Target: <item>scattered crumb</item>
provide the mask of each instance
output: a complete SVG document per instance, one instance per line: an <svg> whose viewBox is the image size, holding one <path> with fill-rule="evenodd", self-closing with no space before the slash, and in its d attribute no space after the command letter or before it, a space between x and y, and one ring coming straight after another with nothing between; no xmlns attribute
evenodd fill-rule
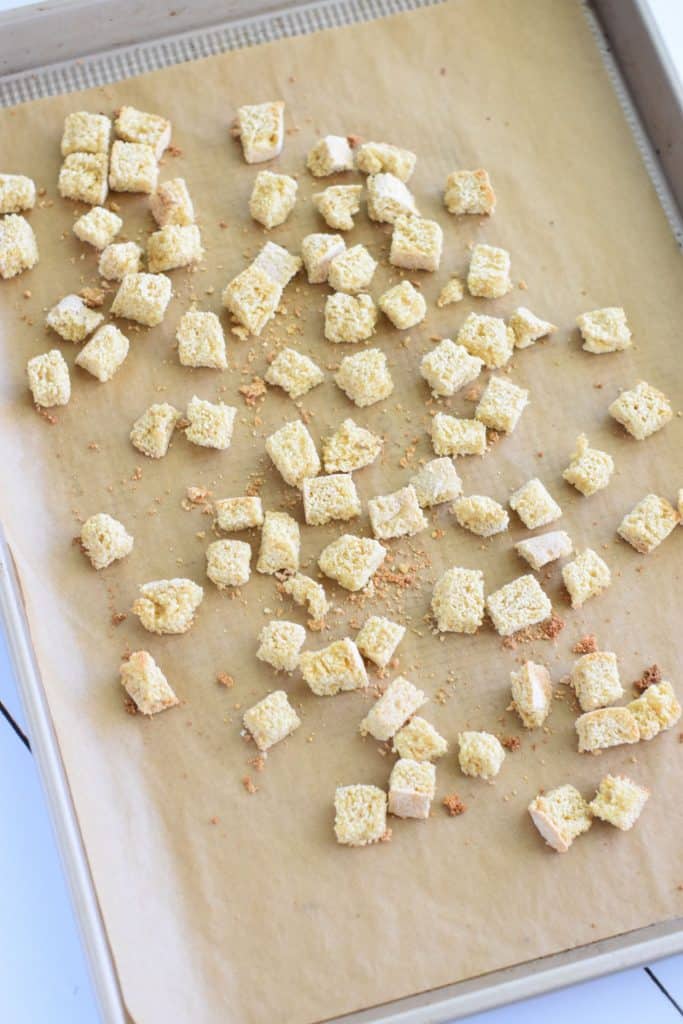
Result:
<svg viewBox="0 0 683 1024"><path fill-rule="evenodd" d="M572 647L572 652L579 655L594 653L598 648L596 635L592 634L586 634L577 641Z"/></svg>
<svg viewBox="0 0 683 1024"><path fill-rule="evenodd" d="M518 735L508 735L500 739L501 745L511 752L515 752L521 748L521 742Z"/></svg>
<svg viewBox="0 0 683 1024"><path fill-rule="evenodd" d="M240 386L238 390L243 397L247 406L253 407L266 396L267 390L265 382L259 377L254 377L251 383Z"/></svg>
<svg viewBox="0 0 683 1024"><path fill-rule="evenodd" d="M659 683L662 679L662 673L660 667L655 663L644 670L640 678L633 683L636 690L642 692L651 686Z"/></svg>
<svg viewBox="0 0 683 1024"><path fill-rule="evenodd" d="M112 625L117 626L119 625L127 619L127 614L122 612L114 612L111 616L111 621Z"/></svg>
<svg viewBox="0 0 683 1024"><path fill-rule="evenodd" d="M442 803L450 816L457 816L462 814L467 810L467 806L461 799L457 793L453 793L443 798Z"/></svg>
<svg viewBox="0 0 683 1024"><path fill-rule="evenodd" d="M78 293L87 307L94 308L100 307L104 304L105 296L104 289L92 287L85 287Z"/></svg>
<svg viewBox="0 0 683 1024"><path fill-rule="evenodd" d="M250 795L252 795L258 792L258 787L254 783L250 775L245 775L242 779L242 784L246 792Z"/></svg>
<svg viewBox="0 0 683 1024"><path fill-rule="evenodd" d="M216 677L216 682L221 685L227 688L232 688L235 682L232 676L224 672L219 672Z"/></svg>
<svg viewBox="0 0 683 1024"><path fill-rule="evenodd" d="M261 754L249 759L247 763L251 766L258 772L262 772L265 767L265 758Z"/></svg>
<svg viewBox="0 0 683 1024"><path fill-rule="evenodd" d="M387 828L386 830L380 838L378 842L387 843L392 841L393 830L391 828Z"/></svg>

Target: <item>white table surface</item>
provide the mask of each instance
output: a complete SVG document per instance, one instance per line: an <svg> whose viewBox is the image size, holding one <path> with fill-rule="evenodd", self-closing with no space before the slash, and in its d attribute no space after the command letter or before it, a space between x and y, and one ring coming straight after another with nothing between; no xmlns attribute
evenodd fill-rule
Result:
<svg viewBox="0 0 683 1024"><path fill-rule="evenodd" d="M4 636L0 630L0 702L7 715L0 715L0 1024L98 1024L99 1016L36 768L27 745L26 724L9 661ZM674 1024L683 1018L683 956L678 956L468 1018L478 1024L567 1024L617 1021L621 1024ZM647 0L656 18L683 78L683 0ZM21 6L33 0L0 0L0 10ZM171 1021L167 1024L193 1024Z"/></svg>

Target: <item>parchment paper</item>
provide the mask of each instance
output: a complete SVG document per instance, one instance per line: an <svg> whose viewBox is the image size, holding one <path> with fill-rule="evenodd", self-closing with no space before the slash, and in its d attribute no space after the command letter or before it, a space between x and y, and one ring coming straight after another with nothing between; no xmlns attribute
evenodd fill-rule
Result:
<svg viewBox="0 0 683 1024"><path fill-rule="evenodd" d="M672 497L683 479L680 418L642 445L627 437L605 413L618 389L644 377L683 405L680 363L681 281L679 255L576 2L464 0L388 20L216 57L78 95L42 101L0 113L0 167L35 176L48 201L30 215L42 254L36 271L1 286L2 393L1 511L24 588L35 647L127 1007L137 1023L312 1022L662 921L682 911L679 731L595 758L577 755L571 699L557 700L546 731L524 735L493 786L467 779L457 769L456 736L466 726L522 734L508 706L510 670L525 657L545 661L558 682L573 660L571 645L587 631L618 653L625 684L655 660L679 689L681 530L645 559L614 537L621 515L649 490ZM489 626L474 637L433 638L425 620L433 580L450 564L483 568L488 592L526 570L511 546L525 534L514 517L510 531L486 543L458 529L445 507L433 513L431 531L391 545L392 569L412 586L382 583L379 600L362 602L328 585L336 607L326 633L308 635L310 649L350 632L374 608L402 617L410 627L399 651L401 670L434 697L451 675L456 681L443 705L433 699L424 712L452 743L438 770L438 795L429 823L393 820L393 841L360 851L334 845L332 797L337 783L387 783L392 760L355 732L371 697L314 698L298 677L283 679L255 660L256 633L271 616L306 621L300 609L279 597L274 579L255 575L238 598L219 593L204 577L204 551L212 537L210 517L180 508L187 485L206 486L218 497L243 493L254 472L262 477L265 506L302 509L264 457L263 437L299 411L276 389L255 409L245 406L236 388L265 371L267 354L286 341L332 368L343 352L322 340L323 287L289 286L284 314L256 341L229 340L231 369L224 374L180 368L172 345L177 322L195 294L202 308L220 310L220 290L267 238L246 212L253 176L227 130L238 104L277 97L287 101L287 139L276 169L300 174L300 199L291 220L267 237L292 247L317 226L308 198L321 187L302 168L317 133L354 133L411 147L420 155L412 186L423 214L438 218L446 235L441 271L418 278L429 303L429 319L406 337L380 323L374 342L388 354L396 386L393 398L364 411L354 408L329 379L301 402L316 442L348 415L388 436L384 459L356 476L362 499L399 487L429 455L427 391L416 369L432 335L454 335L470 309L506 315L521 303L560 325L553 339L514 356L510 378L531 389L532 401L513 437L501 440L485 458L459 461L466 493L487 493L502 501L531 475L539 475L561 503L573 542L601 550L614 572L612 589L573 614L554 567L542 579L566 627L558 640L506 650ZM72 365L77 349L44 332L44 311L65 293L96 282L96 256L70 234L76 209L56 196L61 120L72 109L111 111L124 101L169 115L181 154L164 159L163 177L185 176L199 214L207 256L199 273L173 272L175 297L161 328L129 331L132 353L112 382L102 386L74 367L72 402L49 422L32 408L24 377L26 358L57 345ZM599 823L564 857L546 850L524 810L538 789L572 781L589 796L606 771L625 771L653 790L639 825L626 835ZM131 423L150 402L167 399L182 408L194 393L240 406L233 443L227 454L192 447L179 435L163 462L147 461L127 443ZM141 582L184 574L207 585L195 627L184 637L153 638L131 617L115 628L111 613L128 611ZM471 300L437 311L435 297L450 273L465 270L474 240L502 245L512 252L514 281L528 283L498 302ZM240 738L241 711L278 685L287 688L305 720L302 729L272 752L262 773L247 764L255 750ZM151 721L125 715L117 668L124 650L149 648L184 703ZM136 536L131 557L96 575L72 541L82 518L103 509L122 519ZM492 220L449 218L441 204L442 182L453 167L488 167L500 202ZM636 339L631 351L601 358L581 352L574 325L577 313L609 304L624 304ZM618 469L608 489L587 500L560 480L578 432L614 455ZM145 197L118 196L129 238L152 230ZM386 256L390 234L361 214L349 240ZM303 564L312 572L320 549L345 528L303 528ZM456 790L469 806L463 817L450 819L439 802ZM396 275L381 267L371 289L376 297ZM459 395L442 406L470 415L474 407ZM235 676L230 691L214 682L219 671ZM248 772L259 791L248 796L240 780ZM365 515L352 529L369 532Z"/></svg>

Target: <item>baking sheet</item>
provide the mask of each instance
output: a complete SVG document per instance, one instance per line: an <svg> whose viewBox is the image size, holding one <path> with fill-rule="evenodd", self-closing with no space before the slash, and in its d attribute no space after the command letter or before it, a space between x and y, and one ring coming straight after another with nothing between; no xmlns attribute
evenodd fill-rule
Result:
<svg viewBox="0 0 683 1024"><path fill-rule="evenodd" d="M457 681L443 705L434 700L427 714L452 741L464 726L520 733L506 712L509 670L523 656L546 660L558 679L571 664L570 644L586 630L620 653L625 681L655 659L672 674L681 648L673 629L681 547L678 534L645 561L612 538L620 516L648 489L671 495L681 477L680 420L642 446L621 435L604 414L613 393L642 376L665 388L680 409L681 383L673 349L680 259L577 5L454 3L391 20L206 60L72 97L42 101L1 115L0 151L3 169L32 173L54 198L61 118L77 106L104 111L128 101L169 114L181 155L166 158L164 176L185 175L200 214L208 258L199 274L174 273L175 300L161 329L131 333L132 354L114 381L102 388L75 370L73 402L50 423L36 415L22 386L25 359L56 343L42 334L42 311L63 294L94 280L95 264L69 234L73 211L58 199L31 214L43 256L36 272L3 286L2 514L25 592L36 650L127 1006L135 1020L317 1020L633 929L680 913L680 810L674 798L680 748L675 731L653 743L588 759L576 756L569 702L557 702L547 736L525 736L494 787L465 781L450 758L439 766L439 797L457 788L470 809L453 821L437 806L428 825L393 821L393 842L363 851L338 850L331 841L331 798L337 782L386 782L390 763L353 733L368 704L360 695L314 700L297 678L283 684L301 704L305 725L255 773L239 731L240 712L276 683L254 659L255 633L271 613L305 621L291 605L282 605L272 580L253 578L239 601L208 589L196 626L185 638L151 638L131 618L114 628L111 613L129 608L139 581L182 573L201 580L211 520L179 507L187 485L208 486L219 496L243 492L250 473L259 472L268 508L291 503L262 454L262 438L297 410L274 392L256 411L243 405L236 388L266 367L265 354L286 340L331 367L341 354L322 340L324 290L290 286L286 315L257 342L231 341L232 370L223 375L179 368L171 347L175 326L192 295L218 311L220 290L265 238L245 213L254 168L245 167L226 129L236 105L280 94L288 103L290 130L278 169L298 172L316 133L352 131L409 145L420 154L413 185L421 210L442 222L447 239L440 274L421 276L431 312L409 342L381 326L376 341L388 354L397 386L394 399L357 412L329 382L302 402L317 440L347 415L390 435L384 460L357 477L363 499L399 486L428 453L426 395L415 369L431 335L453 334L470 308L505 313L524 302L562 327L552 341L515 356L512 378L532 390L532 402L515 433L482 461L463 462L465 489L504 499L517 484L538 473L560 500L575 543L606 547L616 585L577 614L568 612L555 570L546 586L567 626L559 640L506 651L493 633L434 641L424 621L432 580L450 563L484 568L489 591L525 569L511 551L520 529L483 543L455 529L445 509L433 515L445 535L392 544L393 567L420 586L382 586L383 599L362 604L329 587L340 611L310 647L348 631L372 609L406 611L411 627L400 650L401 670L435 696L454 671ZM624 837L599 825L563 859L545 852L523 810L538 788L572 780L589 792L606 770L627 770L655 791L638 829ZM232 449L224 454L191 450L180 437L164 462L151 465L126 444L130 422L159 395L181 406L194 393L231 400L241 408ZM494 304L472 300L439 312L432 303L448 273L466 268L468 244L478 239L511 249L514 279L529 285ZM125 717L115 674L122 650L142 646L151 649L187 704L151 722ZM129 523L137 549L125 563L95 576L71 541L80 518L103 508ZM453 221L440 206L440 185L452 166L487 165L499 192L499 210L490 223ZM597 358L582 353L571 324L586 307L625 303L637 342L629 353ZM615 455L619 474L607 492L585 501L559 479L579 431ZM292 246L317 224L304 200L319 187L301 173L299 208L270 238ZM142 197L117 197L131 238L149 224ZM303 529L303 558L310 563L339 528ZM389 234L361 219L351 238L386 254ZM247 797L240 779L249 771L260 791ZM371 289L377 296L392 277L383 267ZM220 670L236 677L231 691L215 685ZM473 408L459 396L445 406L466 413ZM477 45L453 49L464 34Z"/></svg>

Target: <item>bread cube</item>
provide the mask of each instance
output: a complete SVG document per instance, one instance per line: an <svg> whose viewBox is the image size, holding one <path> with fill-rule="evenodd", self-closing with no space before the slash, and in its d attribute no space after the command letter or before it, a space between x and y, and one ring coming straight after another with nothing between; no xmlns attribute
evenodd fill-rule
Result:
<svg viewBox="0 0 683 1024"><path fill-rule="evenodd" d="M574 451L569 465L563 472L563 478L585 496L589 496L604 488L608 485L614 470L614 460L608 453L597 449L590 448L588 440L585 434L581 434L577 439Z"/></svg>
<svg viewBox="0 0 683 1024"><path fill-rule="evenodd" d="M517 425L521 416L529 401L529 391L519 387L502 376L491 377L475 411L475 417L489 428L504 433L511 433Z"/></svg>
<svg viewBox="0 0 683 1024"><path fill-rule="evenodd" d="M582 711L586 712L610 705L617 701L623 696L624 692L619 676L616 653L605 651L595 651L584 655L577 660L572 668L570 680Z"/></svg>
<svg viewBox="0 0 683 1024"><path fill-rule="evenodd" d="M285 104L281 100L254 105L241 106L237 112L236 127L241 143L245 161L250 164L272 160L282 152L284 138L284 114Z"/></svg>
<svg viewBox="0 0 683 1024"><path fill-rule="evenodd" d="M98 513L88 518L82 525L80 539L82 548L96 570L105 568L114 562L127 556L133 550L134 540L122 523L106 513Z"/></svg>
<svg viewBox="0 0 683 1024"><path fill-rule="evenodd" d="M628 707L607 707L585 713L576 719L575 725L578 737L578 752L592 752L624 744L631 744L639 741L640 735L638 720Z"/></svg>
<svg viewBox="0 0 683 1024"><path fill-rule="evenodd" d="M387 667L398 645L401 641L405 633L405 627L385 617L375 615L368 618L356 637L356 644L362 655L380 668Z"/></svg>
<svg viewBox="0 0 683 1024"><path fill-rule="evenodd" d="M474 419L462 419L443 413L437 413L432 420L431 429L431 439L435 454L443 456L454 456L478 454L484 454L487 445L485 425Z"/></svg>
<svg viewBox="0 0 683 1024"><path fill-rule="evenodd" d="M362 735L369 735L381 742L391 739L395 734L427 699L425 694L404 677L398 676L393 680L362 721L359 728Z"/></svg>
<svg viewBox="0 0 683 1024"><path fill-rule="evenodd" d="M231 587L238 587L248 583L250 575L251 548L249 544L241 541L233 540L217 540L209 545L206 552L208 578L221 590Z"/></svg>
<svg viewBox="0 0 683 1024"><path fill-rule="evenodd" d="M458 759L461 771L466 775L490 781L498 775L505 758L505 751L498 739L490 733L478 731L465 731L458 735L459 749Z"/></svg>
<svg viewBox="0 0 683 1024"><path fill-rule="evenodd" d="M131 443L141 452L151 458L163 458L167 453L173 433L181 414L178 410L168 403L160 403L151 405L135 422L131 430L130 437Z"/></svg>
<svg viewBox="0 0 683 1024"><path fill-rule="evenodd" d="M296 200L298 185L295 179L287 175L278 174L268 171L260 171L256 176L249 202L249 211L253 219L262 224L267 229L271 229L284 223L294 207Z"/></svg>
<svg viewBox="0 0 683 1024"><path fill-rule="evenodd" d="M273 620L265 625L259 632L259 646L255 654L258 659L267 663L277 670L292 672L298 667L299 653L306 639L306 631L304 627L298 624L284 620Z"/></svg>
<svg viewBox="0 0 683 1024"><path fill-rule="evenodd" d="M120 367L128 355L129 347L129 340L118 328L111 324L105 324L96 331L91 338L79 352L75 360L76 364L84 369L101 382L109 381Z"/></svg>
<svg viewBox="0 0 683 1024"><path fill-rule="evenodd" d="M582 314L576 319L583 339L583 349L594 354L600 354L623 350L631 346L631 332L628 326L625 311L620 307L609 307Z"/></svg>
<svg viewBox="0 0 683 1024"><path fill-rule="evenodd" d="M262 248L254 260L252 265L264 271L274 281L283 288L289 283L302 267L302 260L297 256L292 255L286 248L269 241Z"/></svg>
<svg viewBox="0 0 683 1024"><path fill-rule="evenodd" d="M472 251L467 280L468 290L474 297L499 298L507 294L511 289L510 269L511 263L509 254L505 249L483 244L476 244Z"/></svg>
<svg viewBox="0 0 683 1024"><path fill-rule="evenodd" d="M335 792L335 821L334 828L337 842L344 845L363 846L380 841L387 831L386 822L387 799L385 793L379 788L369 785L352 785L337 788Z"/></svg>
<svg viewBox="0 0 683 1024"><path fill-rule="evenodd" d="M673 415L671 404L665 394L644 381L639 381L632 389L623 391L610 405L608 411L635 439L642 440L659 430L671 420Z"/></svg>
<svg viewBox="0 0 683 1024"><path fill-rule="evenodd" d="M139 274L141 265L142 249L134 242L108 244L101 252L98 263L98 272L104 279L121 281L128 274Z"/></svg>
<svg viewBox="0 0 683 1024"><path fill-rule="evenodd" d="M495 212L496 198L487 172L484 168L471 171L465 170L455 171L447 176L444 195L444 203L449 213L460 215L468 214L479 215L487 215Z"/></svg>
<svg viewBox="0 0 683 1024"><path fill-rule="evenodd" d="M431 603L432 610L438 631L471 634L475 633L482 624L484 615L484 577L481 571L455 567L444 572L434 587Z"/></svg>
<svg viewBox="0 0 683 1024"><path fill-rule="evenodd" d="M304 651L299 657L299 667L304 679L314 694L321 696L332 696L340 692L362 689L368 686L369 682L364 664L355 643L348 638L333 642L321 650L315 651Z"/></svg>
<svg viewBox="0 0 683 1024"><path fill-rule="evenodd" d="M314 623L322 622L330 608L323 586L306 575L297 572L285 580L282 585L282 590L295 601L295 603L306 608Z"/></svg>
<svg viewBox="0 0 683 1024"><path fill-rule="evenodd" d="M77 294L69 294L62 299L53 307L49 311L46 317L46 324L65 340L80 343L103 322L104 318L102 314L89 308Z"/></svg>
<svg viewBox="0 0 683 1024"><path fill-rule="evenodd" d="M61 154L65 157L71 154L85 153L90 154L107 154L109 147L111 132L111 122L108 116L81 111L68 114L65 119L61 143Z"/></svg>
<svg viewBox="0 0 683 1024"><path fill-rule="evenodd" d="M189 424L185 429L185 434L188 441L199 446L222 450L227 450L231 445L234 421L237 409L221 402L215 403L200 399L196 394L187 405L187 417Z"/></svg>
<svg viewBox="0 0 683 1024"><path fill-rule="evenodd" d="M347 138L343 136L327 135L319 140L310 150L307 157L307 169L316 177L324 177L353 169L354 164L353 153Z"/></svg>
<svg viewBox="0 0 683 1024"><path fill-rule="evenodd" d="M370 431L357 425L352 419L346 418L335 433L324 438L322 444L322 454L325 473L348 473L368 466L379 456L383 446L383 439Z"/></svg>
<svg viewBox="0 0 683 1024"><path fill-rule="evenodd" d="M368 500L368 511L374 536L378 539L385 540L405 536L412 536L429 526L419 505L416 492L411 484L390 494Z"/></svg>
<svg viewBox="0 0 683 1024"><path fill-rule="evenodd" d="M367 179L367 204L368 214L371 220L393 224L401 217L407 217L419 214L413 195L404 183L400 179L389 173L381 173L374 175L370 175Z"/></svg>
<svg viewBox="0 0 683 1024"><path fill-rule="evenodd" d="M473 495L459 498L453 503L452 510L458 523L462 527L479 536L488 537L506 530L509 525L509 517L507 512L500 504L490 497L481 495Z"/></svg>
<svg viewBox="0 0 683 1024"><path fill-rule="evenodd" d="M129 319L150 327L156 326L162 322L172 295L172 287L169 278L162 274L132 273L124 276L114 299L111 309L111 315Z"/></svg>
<svg viewBox="0 0 683 1024"><path fill-rule="evenodd" d="M179 704L179 700L152 656L146 651L135 651L120 666L121 683L136 706L138 711L146 715L152 715Z"/></svg>
<svg viewBox="0 0 683 1024"><path fill-rule="evenodd" d="M423 295L407 280L391 288L380 296L379 307L395 327L400 330L404 330L414 327L426 317L426 302Z"/></svg>
<svg viewBox="0 0 683 1024"><path fill-rule="evenodd" d="M623 831L627 831L631 829L638 819L649 797L650 793L648 789L639 785L623 775L607 775L601 781L595 796L588 806L593 815Z"/></svg>
<svg viewBox="0 0 683 1024"><path fill-rule="evenodd" d="M410 483L414 488L420 508L427 508L455 500L462 492L462 483L451 458L445 457L433 459L426 463L416 475L411 478Z"/></svg>
<svg viewBox="0 0 683 1024"><path fill-rule="evenodd" d="M500 636L509 636L522 629L546 620L552 613L552 604L534 576L524 575L510 582L488 596L486 600L486 607L495 628Z"/></svg>
<svg viewBox="0 0 683 1024"><path fill-rule="evenodd" d="M195 218L194 207L185 181L181 176L159 184L150 197L150 210L159 227L164 227L170 225L186 226L194 224Z"/></svg>
<svg viewBox="0 0 683 1024"><path fill-rule="evenodd" d="M566 564L562 570L563 581L571 599L571 604L573 608L581 607L586 600L598 595L611 584L611 573L604 560L591 549L585 549L571 562Z"/></svg>
<svg viewBox="0 0 683 1024"><path fill-rule="evenodd" d="M290 348L286 348L280 351L269 367L265 375L266 382L274 386L279 386L294 400L299 399L324 380L324 373L310 358Z"/></svg>
<svg viewBox="0 0 683 1024"><path fill-rule="evenodd" d="M410 270L436 271L439 266L442 252L443 234L441 227L434 221L414 216L399 216L394 221L390 250L389 261L394 266Z"/></svg>
<svg viewBox="0 0 683 1024"><path fill-rule="evenodd" d="M149 145L122 141L115 141L112 147L109 170L109 186L112 191L152 194L157 187L159 170L154 151Z"/></svg>
<svg viewBox="0 0 683 1024"><path fill-rule="evenodd" d="M527 529L532 530L549 524L562 516L562 509L552 497L542 482L537 478L533 478L523 485L512 494L509 500L510 508L515 511Z"/></svg>
<svg viewBox="0 0 683 1024"><path fill-rule="evenodd" d="M511 685L512 703L524 727L531 730L542 726L550 713L553 693L552 683L549 671L545 666L529 661L525 661L519 670L511 672Z"/></svg>
<svg viewBox="0 0 683 1024"><path fill-rule="evenodd" d="M437 299L437 307L442 308L448 305L462 301L464 297L464 286L462 280L455 275L442 288Z"/></svg>
<svg viewBox="0 0 683 1024"><path fill-rule="evenodd" d="M400 758L408 758L419 762L435 760L445 755L448 750L448 743L428 721L416 715L394 735L393 742L393 750L398 753Z"/></svg>
<svg viewBox="0 0 683 1024"><path fill-rule="evenodd" d="M272 575L279 572L288 571L296 572L299 567L300 543L300 531L298 523L286 513L276 512L265 512L261 535L260 551L256 568L258 572Z"/></svg>
<svg viewBox="0 0 683 1024"><path fill-rule="evenodd" d="M182 366L214 368L223 370L227 368L226 346L222 325L217 315L211 312L204 312L192 309L185 313L181 319L176 332L179 360Z"/></svg>
<svg viewBox="0 0 683 1024"><path fill-rule="evenodd" d="M168 225L149 235L147 242L147 254L148 268L151 273L156 273L184 267L199 262L204 255L199 228L195 225L182 226L174 225Z"/></svg>
<svg viewBox="0 0 683 1024"><path fill-rule="evenodd" d="M359 185L339 185L330 186L320 193L314 194L312 198L313 204L324 219L329 227L338 231L347 231L352 229L354 225L353 218L360 210L360 199L363 187Z"/></svg>
<svg viewBox="0 0 683 1024"><path fill-rule="evenodd" d="M265 446L267 452L279 473L288 484L301 489L306 478L317 476L321 467L320 460L311 435L301 420L296 420L285 424L266 439Z"/></svg>
<svg viewBox="0 0 683 1024"><path fill-rule="evenodd" d="M0 174L0 214L17 214L23 211L32 209L35 203L36 192L35 183L27 176L11 174Z"/></svg>
<svg viewBox="0 0 683 1024"><path fill-rule="evenodd" d="M356 152L356 165L358 170L369 175L374 175L382 173L389 173L403 182L407 182L412 175L416 162L416 155L412 152L387 143L367 142L360 145Z"/></svg>
<svg viewBox="0 0 683 1024"><path fill-rule="evenodd" d="M301 724L300 719L290 704L286 692L279 690L271 693L245 712L243 718L244 725L253 738L256 745L260 751L266 751L296 730Z"/></svg>
<svg viewBox="0 0 683 1024"><path fill-rule="evenodd" d="M151 148L156 159L159 160L170 143L171 137L171 123L165 118L158 115L143 112L131 106L123 106L117 111L114 123L114 129L117 137L128 143L143 144Z"/></svg>
<svg viewBox="0 0 683 1024"><path fill-rule="evenodd" d="M353 296L340 292L327 296L325 307L324 335L327 340L334 343L354 344L369 339L374 332L377 316L377 310L371 296L364 294Z"/></svg>
<svg viewBox="0 0 683 1024"><path fill-rule="evenodd" d="M301 244L301 252L309 283L322 283L327 282L330 265L333 260L344 252L346 245L343 238L339 235L324 233L313 233L304 237Z"/></svg>
<svg viewBox="0 0 683 1024"><path fill-rule="evenodd" d="M576 788L571 785L564 785L548 792L539 794L531 803L528 808L533 823L547 844L559 853L566 853L575 839L591 827L592 819L590 807Z"/></svg>
<svg viewBox="0 0 683 1024"><path fill-rule="evenodd" d="M628 709L638 723L640 739L649 741L663 731L670 729L681 719L681 707L670 682L664 681L648 687L641 696L627 705Z"/></svg>
<svg viewBox="0 0 683 1024"><path fill-rule="evenodd" d="M264 521L264 516L261 498L257 496L245 496L216 500L214 504L215 518L214 522L217 527L225 532L234 532L257 527L262 525Z"/></svg>
<svg viewBox="0 0 683 1024"><path fill-rule="evenodd" d="M252 264L230 281L223 292L222 302L236 320L253 334L259 336L267 323L275 314L282 296L282 287L264 270Z"/></svg>
<svg viewBox="0 0 683 1024"><path fill-rule="evenodd" d="M393 392L394 386L388 367L386 357L380 349L368 349L355 355L347 356L343 359L334 377L335 382L358 407L366 407L386 399Z"/></svg>
<svg viewBox="0 0 683 1024"><path fill-rule="evenodd" d="M345 250L331 260L328 271L328 284L338 292L355 293L361 292L369 286L377 266L376 262L365 247L359 244Z"/></svg>
<svg viewBox="0 0 683 1024"><path fill-rule="evenodd" d="M541 319L525 307L518 307L510 317L508 323L514 334L514 343L516 348L523 349L531 346L538 340L547 336L557 330L556 325Z"/></svg>
<svg viewBox="0 0 683 1024"><path fill-rule="evenodd" d="M571 554L573 550L573 546L570 536L564 531L555 531L529 538L517 543L515 548L519 555L524 558L536 572L551 562Z"/></svg>
<svg viewBox="0 0 683 1024"><path fill-rule="evenodd" d="M389 813L404 818L428 819L435 790L436 771L434 765L427 761L418 761L407 758L400 758L395 764L391 772L389 783L388 806Z"/></svg>
<svg viewBox="0 0 683 1024"><path fill-rule="evenodd" d="M454 343L450 338L445 338L421 359L420 372L435 396L451 396L478 377L484 364L482 359L471 355L464 346Z"/></svg>
<svg viewBox="0 0 683 1024"><path fill-rule="evenodd" d="M149 631L161 635L186 633L193 624L195 613L203 599L203 588L190 580L183 577L149 582L140 586L140 596L132 606L133 613L138 616L143 627Z"/></svg>
<svg viewBox="0 0 683 1024"><path fill-rule="evenodd" d="M499 368L506 364L512 356L514 348L514 335L511 328L507 327L501 318L478 314L470 313L461 327L456 340L466 348L469 353L480 358L488 368Z"/></svg>
<svg viewBox="0 0 683 1024"><path fill-rule="evenodd" d="M0 219L0 278L9 279L25 271L31 269L37 264L39 257L37 242L32 227L23 216L11 214Z"/></svg>
<svg viewBox="0 0 683 1024"><path fill-rule="evenodd" d="M108 173L109 159L107 153L95 153L75 152L66 156L59 172L58 191L62 197L95 206L102 206L108 195Z"/></svg>
<svg viewBox="0 0 683 1024"><path fill-rule="evenodd" d="M386 550L377 540L345 534L324 548L318 559L318 567L328 577L335 580L340 586L350 591L359 591L367 585L386 557Z"/></svg>
<svg viewBox="0 0 683 1024"><path fill-rule="evenodd" d="M123 219L116 214L100 206L95 206L76 220L73 226L74 234L82 241L86 242L99 250L105 249L113 240L123 226Z"/></svg>
<svg viewBox="0 0 683 1024"><path fill-rule="evenodd" d="M332 474L330 475L304 479L303 484L303 496L305 520L308 525L323 525L334 520L349 520L361 514L361 504L351 474Z"/></svg>

